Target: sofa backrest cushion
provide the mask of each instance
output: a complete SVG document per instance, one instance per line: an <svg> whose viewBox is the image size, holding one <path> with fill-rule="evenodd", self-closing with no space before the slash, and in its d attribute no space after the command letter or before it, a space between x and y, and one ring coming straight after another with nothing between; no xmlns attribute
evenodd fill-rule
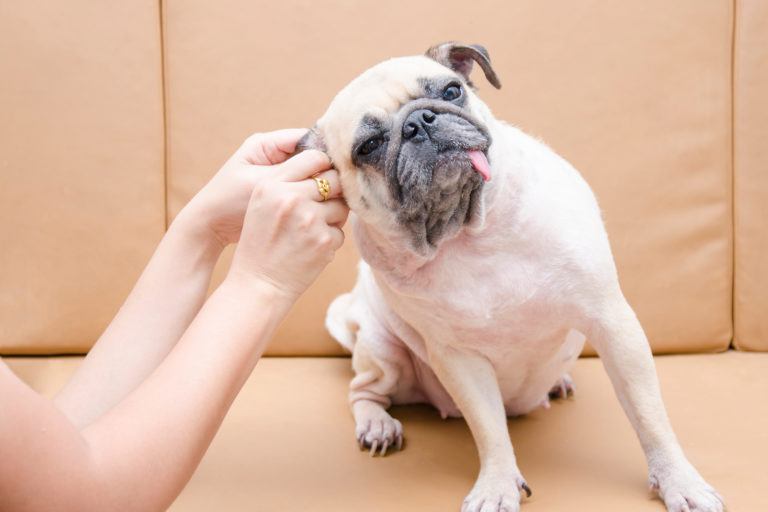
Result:
<svg viewBox="0 0 768 512"><path fill-rule="evenodd" d="M768 2L757 0L739 0L736 4L736 26L734 60L734 166L735 266L734 301L735 328L734 343L738 349L768 351Z"/></svg>
<svg viewBox="0 0 768 512"><path fill-rule="evenodd" d="M373 9L366 3L338 4L285 1L268 6L243 0L213 3L202 0L170 0L165 2L166 71L169 130L169 213L172 217L250 132L289 126L311 126L340 88L366 68L388 57L421 53L436 41L453 40L485 44L504 87L497 92L478 76L479 93L498 116L543 139L578 168L593 186L604 212L625 293L637 311L656 352L724 351L731 340L732 239L731 170L731 71L732 3L659 0L600 4L568 2L556 6L535 1L474 4L470 13L462 3L388 1L386 8ZM273 354L341 354L323 328L324 311L332 298L353 285L356 256L349 244L283 325L269 352Z"/></svg>
<svg viewBox="0 0 768 512"><path fill-rule="evenodd" d="M65 2L0 2L0 237L0 353L65 353L86 351L118 309L165 229L163 117L159 11L156 1L104 2L77 0Z"/></svg>
<svg viewBox="0 0 768 512"><path fill-rule="evenodd" d="M0 127L2 240L0 254L0 352L48 353L87 350L114 313L161 235L164 225L214 172L249 133L291 126L311 126L338 90L367 67L392 56L420 53L437 41L456 40L485 44L504 86L499 92L477 79L481 96L498 116L543 139L578 168L594 188L604 214L625 293L636 310L657 353L726 350L732 337L733 246L731 75L734 7L730 1L656 0L600 4L567 2L556 5L529 0L505 3L411 2L396 0L376 9L365 3L279 2L168 0L162 2L162 32L158 1L100 4L81 1L60 6L17 1L0 5L0 37L12 43L0 46L0 109L10 119ZM357 256L350 242L287 318L267 353L286 355L337 355L343 353L324 330L323 319L330 300L354 284ZM752 319L767 299L758 286L741 288L746 304L757 298ZM743 210L741 226L749 226L750 210ZM228 261L225 256L216 274L220 279Z"/></svg>

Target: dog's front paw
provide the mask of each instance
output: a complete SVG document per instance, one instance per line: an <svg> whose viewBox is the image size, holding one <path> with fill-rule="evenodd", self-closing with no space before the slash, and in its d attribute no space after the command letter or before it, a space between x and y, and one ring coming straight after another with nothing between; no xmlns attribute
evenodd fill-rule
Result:
<svg viewBox="0 0 768 512"><path fill-rule="evenodd" d="M722 512L726 509L723 498L719 495L715 489L704 480L692 465L686 462L652 470L649 477L649 483L652 490L656 491L665 504L668 512Z"/></svg>
<svg viewBox="0 0 768 512"><path fill-rule="evenodd" d="M378 403L362 400L355 403L354 412L356 423L356 438L361 449L368 449L371 456L379 455L384 456L389 448L402 449L403 441L403 431L402 424L396 419L392 418L386 410Z"/></svg>
<svg viewBox="0 0 768 512"><path fill-rule="evenodd" d="M463 502L461 512L519 512L520 504L522 493L529 497L532 493L521 473L517 472L510 475L480 475L472 490Z"/></svg>

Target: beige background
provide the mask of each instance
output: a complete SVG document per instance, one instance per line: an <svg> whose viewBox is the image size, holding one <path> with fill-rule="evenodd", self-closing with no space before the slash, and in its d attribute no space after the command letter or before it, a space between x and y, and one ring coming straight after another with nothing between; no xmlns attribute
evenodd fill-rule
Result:
<svg viewBox="0 0 768 512"><path fill-rule="evenodd" d="M0 1L0 353L48 353L83 351L92 344L115 313L161 237L164 227L163 118L159 13L156 2L145 0L126 2L97 2L79 0L69 2L12 1Z"/></svg>
<svg viewBox="0 0 768 512"><path fill-rule="evenodd" d="M732 113L733 4L729 1L569 2L473 2L471 9L459 2L356 2L168 0L164 2L82 2L61 7L49 2L0 2L0 111L10 114L0 136L0 215L0 349L3 353L86 351L117 309L162 232L165 215L170 219L250 132L313 124L338 89L364 69L389 56L419 53L435 42L452 39L485 44L505 87L496 92L479 78L480 94L499 116L542 138L579 168L594 188L602 207L626 294L640 316L656 352L716 351L726 349L732 336L734 206L745 237L739 240L737 304L744 347L757 348L765 344L765 260L752 240L766 240L760 207L767 192L751 183L763 175L759 126L766 115L748 105L762 97L756 81L765 58L758 35L760 18L745 14L761 4L744 2L738 10L737 87L744 107ZM354 279L355 250L349 243L283 325L270 354L341 354L321 326L325 308L332 297L350 287ZM756 162L738 169L739 201L732 203L732 116L736 114L738 162Z"/></svg>
<svg viewBox="0 0 768 512"><path fill-rule="evenodd" d="M748 0L737 2L737 23L734 71L734 106L735 110L734 161L736 256L734 300L735 324L735 343L738 348L749 350L768 350L768 210L768 95L768 3L760 0Z"/></svg>

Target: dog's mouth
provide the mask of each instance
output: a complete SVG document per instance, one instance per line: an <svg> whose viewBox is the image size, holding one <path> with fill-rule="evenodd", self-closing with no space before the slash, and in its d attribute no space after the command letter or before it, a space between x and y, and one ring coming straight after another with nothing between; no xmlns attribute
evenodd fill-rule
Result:
<svg viewBox="0 0 768 512"><path fill-rule="evenodd" d="M458 106L430 100L416 100L400 113L395 126L403 127L394 134L388 148L385 169L386 178L396 205L396 219L411 235L414 251L426 253L471 221L477 210L483 184L491 179L491 165L486 155L492 140L484 125Z"/></svg>

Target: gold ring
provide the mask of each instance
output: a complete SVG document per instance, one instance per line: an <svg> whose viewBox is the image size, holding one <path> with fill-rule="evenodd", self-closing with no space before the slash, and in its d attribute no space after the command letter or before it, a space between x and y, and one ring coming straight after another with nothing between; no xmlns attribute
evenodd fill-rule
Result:
<svg viewBox="0 0 768 512"><path fill-rule="evenodd" d="M326 201L328 198L331 190L330 183L327 179L323 178L313 177L317 185L318 191L322 198L322 201Z"/></svg>

